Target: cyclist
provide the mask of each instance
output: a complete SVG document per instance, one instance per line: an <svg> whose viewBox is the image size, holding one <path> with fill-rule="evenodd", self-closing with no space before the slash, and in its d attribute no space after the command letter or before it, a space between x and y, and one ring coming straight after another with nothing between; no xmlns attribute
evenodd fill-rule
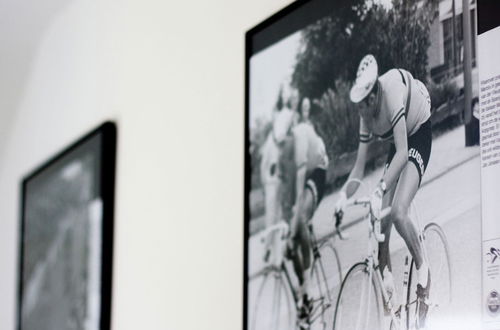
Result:
<svg viewBox="0 0 500 330"><path fill-rule="evenodd" d="M260 151L261 155L260 170L260 177L264 192L265 214L265 225L267 229L281 219L289 219L291 216L287 214L282 214L280 205L283 199L283 190L287 187L284 187L280 177L278 164L280 152L281 152L272 131L267 137ZM281 113L280 120L290 121L294 120L294 115L292 109L296 108L296 94L287 85L283 85L281 89L283 104L280 108L273 109L273 124L276 120L277 116ZM271 254L271 250L277 250L270 245L274 242L277 244L277 240L270 237L265 242L265 248L264 261L274 264L273 260L268 260ZM278 131L278 135L283 134Z"/></svg>
<svg viewBox="0 0 500 330"><path fill-rule="evenodd" d="M324 142L316 132L312 124L303 117L301 122L294 124L295 120L288 117L286 112L279 114L274 123L273 131L275 140L281 149L280 160L280 169L283 181L294 182L295 190L293 205L293 213L290 223L290 233L289 248L295 272L299 281L298 296L299 318L300 328L307 329L309 324L308 318L312 308L312 300L310 300L308 289L312 257L311 244L308 222L312 217L323 195L326 177L326 169L328 165L328 159ZM302 113L309 113L311 103L305 97L302 103Z"/></svg>
<svg viewBox="0 0 500 330"><path fill-rule="evenodd" d="M384 174L371 195L373 213L376 218L380 216L381 209L391 205L391 212L387 220L382 223L382 231L385 235L385 241L379 244L379 262L384 279L384 285L389 293L394 292L394 288L389 251L389 241L392 224L404 240L416 264L417 272L417 327L424 327L428 308L428 300L431 283L429 268L423 255L418 232L408 214L410 205L420 185L430 157L432 138L430 118L430 96L423 83L413 77L410 72L402 69L392 69L379 76L377 63L374 55L367 55L360 61L355 82L350 91L350 100L357 105L360 116L359 143L355 164L349 175L349 179L359 179L363 177L369 144L374 138L391 141ZM357 188L343 186L335 211L343 210L347 198L353 194Z"/></svg>
<svg viewBox="0 0 500 330"><path fill-rule="evenodd" d="M279 149L269 133L269 135L261 149L260 175L264 193L265 217L265 226L268 228L275 224L281 217L279 205L279 197L280 183L278 171L278 163ZM277 240L270 237L265 242L265 250L264 261L268 262L271 254L272 242Z"/></svg>

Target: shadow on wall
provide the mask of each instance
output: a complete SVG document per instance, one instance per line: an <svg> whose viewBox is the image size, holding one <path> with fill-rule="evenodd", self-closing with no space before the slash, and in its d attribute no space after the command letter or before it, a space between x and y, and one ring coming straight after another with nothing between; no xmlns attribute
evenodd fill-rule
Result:
<svg viewBox="0 0 500 330"><path fill-rule="evenodd" d="M43 1L33 0L20 1L16 0L7 0L0 2L0 94L0 141L5 140L8 136L10 124L22 99L31 70L36 51L45 32L55 18L75 0L47 0ZM3 144L0 144L0 155L3 154Z"/></svg>

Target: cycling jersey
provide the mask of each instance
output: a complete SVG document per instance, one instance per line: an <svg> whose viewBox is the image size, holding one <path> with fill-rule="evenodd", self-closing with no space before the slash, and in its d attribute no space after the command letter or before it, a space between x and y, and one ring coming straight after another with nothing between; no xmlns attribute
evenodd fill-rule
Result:
<svg viewBox="0 0 500 330"><path fill-rule="evenodd" d="M294 127L292 132L293 134L295 147L294 153L295 163L296 167L306 166L308 172L310 172L317 168L326 169L328 165L328 159L325 146L322 138L318 136L311 124L307 123L301 123Z"/></svg>
<svg viewBox="0 0 500 330"><path fill-rule="evenodd" d="M417 132L421 125L427 121L430 117L430 96L424 84L412 76L410 72L402 69L392 69L387 72L378 78L378 83L377 101L375 115L372 120L360 119L360 142L369 142L375 137L384 140L393 140L393 129L397 122L403 118L405 119L407 128L407 135L410 136Z"/></svg>
<svg viewBox="0 0 500 330"><path fill-rule="evenodd" d="M326 169L316 168L311 173L307 175L305 184L305 188L310 190L312 194L313 198L313 207L314 209L318 206L320 201L321 201L324 194L325 189L326 177Z"/></svg>
<svg viewBox="0 0 500 330"><path fill-rule="evenodd" d="M265 201L265 220L266 226L270 226L276 223L281 217L279 205L279 184L280 184L278 164L280 152L271 134L269 134L261 150L261 156L260 173L264 191Z"/></svg>

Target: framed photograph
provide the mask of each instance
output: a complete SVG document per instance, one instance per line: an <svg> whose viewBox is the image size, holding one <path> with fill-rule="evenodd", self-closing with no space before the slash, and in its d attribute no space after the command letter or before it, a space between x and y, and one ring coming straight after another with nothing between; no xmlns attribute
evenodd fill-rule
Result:
<svg viewBox="0 0 500 330"><path fill-rule="evenodd" d="M293 3L246 33L246 74L245 187L244 330L327 329L481 329L487 320L496 317L500 298L482 293L481 260L493 260L492 251L482 251L481 206L480 200L479 91L477 53L477 13L476 0L355 0L345 1L301 0ZM498 285L498 272L493 278Z"/></svg>
<svg viewBox="0 0 500 330"><path fill-rule="evenodd" d="M22 182L22 196L20 234L20 251L17 330L52 330L56 329L93 330L110 328L112 264L113 248L113 228L116 143L116 126L108 121L51 159L27 176Z"/></svg>

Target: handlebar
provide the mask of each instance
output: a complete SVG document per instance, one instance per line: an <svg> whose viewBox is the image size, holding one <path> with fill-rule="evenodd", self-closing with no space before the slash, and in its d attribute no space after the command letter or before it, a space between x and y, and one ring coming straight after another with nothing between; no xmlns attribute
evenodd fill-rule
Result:
<svg viewBox="0 0 500 330"><path fill-rule="evenodd" d="M373 234L375 238L378 242L385 242L385 235L381 231L381 220L389 215L392 207L388 207L382 210L379 218L375 218L372 211L371 205L371 201L369 197L362 197L360 198L352 199L347 201L346 206L347 207L359 205L369 207L369 212L370 216L366 218L369 219L370 230ZM340 226L342 219L344 215L344 210L339 211L334 213L335 221L335 226L340 237L342 240L343 235L340 230Z"/></svg>
<svg viewBox="0 0 500 330"><path fill-rule="evenodd" d="M276 224L270 226L262 231L261 241L263 241L270 235L274 233L278 233L281 239L286 239L284 238L288 237L289 231L289 226L286 222L282 221L281 221Z"/></svg>

